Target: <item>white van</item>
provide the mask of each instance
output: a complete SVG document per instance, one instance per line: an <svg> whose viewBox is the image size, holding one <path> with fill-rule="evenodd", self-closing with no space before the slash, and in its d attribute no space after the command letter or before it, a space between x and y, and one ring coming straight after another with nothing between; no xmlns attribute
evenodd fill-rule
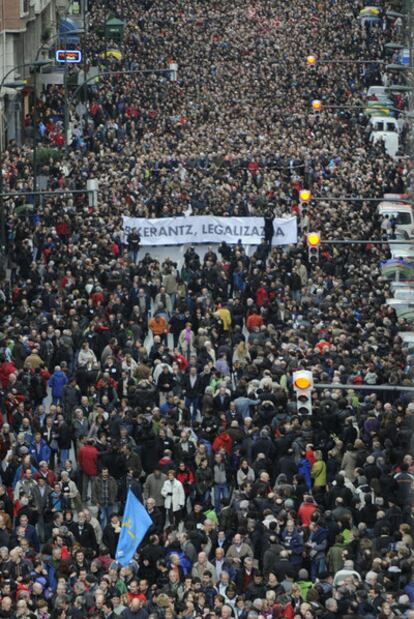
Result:
<svg viewBox="0 0 414 619"><path fill-rule="evenodd" d="M377 85L375 86L370 86L368 89L367 94L367 98L370 99L375 97L376 99L383 98L389 98L389 93L386 87Z"/></svg>
<svg viewBox="0 0 414 619"><path fill-rule="evenodd" d="M385 304L393 308L395 311L398 319L403 319L410 323L414 323L414 302L407 301L395 299L388 299Z"/></svg>
<svg viewBox="0 0 414 619"><path fill-rule="evenodd" d="M414 302L414 289L410 287L408 288L400 288L396 290L394 294L394 298L397 300L406 301L411 303Z"/></svg>
<svg viewBox="0 0 414 619"><path fill-rule="evenodd" d="M414 332L412 331L407 331L405 332L398 332L398 336L402 339L402 347L409 353L414 351Z"/></svg>
<svg viewBox="0 0 414 619"><path fill-rule="evenodd" d="M393 281L389 282L391 291L394 296L398 292L396 291L414 289L414 281L412 280L408 280L404 281Z"/></svg>
<svg viewBox="0 0 414 619"><path fill-rule="evenodd" d="M396 118L388 116L371 116L370 121L371 126L372 124L372 132L391 132L400 133L401 129L399 124Z"/></svg>
<svg viewBox="0 0 414 619"><path fill-rule="evenodd" d="M371 115L370 122L372 126L372 130L370 136L370 140L374 143L380 140L383 140L387 154L394 158L398 152L399 144L399 138L400 126L396 118L388 116Z"/></svg>
<svg viewBox="0 0 414 619"><path fill-rule="evenodd" d="M404 202L405 204L405 201L410 199L411 195L408 193L401 194L391 193L385 193L383 197L384 200L392 201L397 202Z"/></svg>
<svg viewBox="0 0 414 619"><path fill-rule="evenodd" d="M383 141L386 153L392 158L396 158L397 153L399 148L399 137L398 132L392 131L372 131L370 135L370 139L374 144L379 141Z"/></svg>
<svg viewBox="0 0 414 619"><path fill-rule="evenodd" d="M401 258L405 259L409 259L410 261L414 261L414 245L408 244L407 245L403 244L394 244L390 243L390 249L391 257L395 259Z"/></svg>
<svg viewBox="0 0 414 619"><path fill-rule="evenodd" d="M411 205L398 202L382 202L377 206L377 211L380 217L383 218L387 217L388 219L395 218L396 222L396 230L403 230L407 232L410 237L414 236L414 217L412 207Z"/></svg>

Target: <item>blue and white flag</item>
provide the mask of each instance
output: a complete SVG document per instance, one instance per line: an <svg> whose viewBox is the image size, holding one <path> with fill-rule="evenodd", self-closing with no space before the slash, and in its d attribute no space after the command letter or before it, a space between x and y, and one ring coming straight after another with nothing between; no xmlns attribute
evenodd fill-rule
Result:
<svg viewBox="0 0 414 619"><path fill-rule="evenodd" d="M117 562L123 566L127 566L132 559L138 547L142 541L146 533L153 523L151 518L142 503L140 502L131 489L129 489L121 526L121 531L117 547L115 558Z"/></svg>

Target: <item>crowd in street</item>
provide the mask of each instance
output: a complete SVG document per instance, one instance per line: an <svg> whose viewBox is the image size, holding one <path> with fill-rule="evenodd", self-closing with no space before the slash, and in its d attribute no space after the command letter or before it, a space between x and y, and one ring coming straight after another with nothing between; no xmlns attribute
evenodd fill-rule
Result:
<svg viewBox="0 0 414 619"><path fill-rule="evenodd" d="M414 569L413 448L414 406L409 391L378 391L376 385L413 386L414 363L398 334L411 328L385 302L392 294L379 265L389 254L384 245L322 245L317 264L310 263L303 231L318 230L325 239L380 239L382 230L373 198L409 190L413 166L407 157L389 158L382 143L371 144L369 120L362 112L368 86L389 80L381 63L335 64L334 59L388 59L385 43L403 38L401 20L384 16L391 3L382 0L380 25L364 26L358 18L362 0L216 2L131 0L89 0L88 35L82 43L87 64L110 72L71 103L71 140L66 158L62 148L64 94L59 86L49 87L37 101L36 126L27 118L27 144L9 144L2 158L3 188L26 195L7 200L7 259L0 295L0 618L41 619L337 619L414 618ZM251 253L241 244L206 247L201 256L188 246L181 264L140 246L139 236L122 237L122 215L153 217L182 215L192 214L298 216L301 237L295 246L271 248L265 240ZM126 496L130 488L144 504L153 523L130 565L122 567L115 560ZM315 384L345 384L348 389L313 389L312 416L299 415L291 377L297 369L311 370ZM33 198L32 132L40 149L61 148L36 170L51 195ZM107 41L99 27L113 14L125 22L122 40ZM57 193L84 189L91 177L99 182L98 202L92 205L85 193ZM299 191L308 187L317 199L301 209ZM305 58L311 53L328 61L309 68ZM123 56L102 61L102 52L115 47ZM177 80L163 70L173 61L178 64ZM326 109L312 111L311 100L321 99ZM404 95L395 97L396 108L406 105Z"/></svg>

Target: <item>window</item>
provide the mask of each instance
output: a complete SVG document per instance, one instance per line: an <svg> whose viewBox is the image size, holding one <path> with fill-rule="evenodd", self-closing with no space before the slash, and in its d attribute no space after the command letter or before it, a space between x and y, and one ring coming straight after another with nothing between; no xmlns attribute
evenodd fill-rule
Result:
<svg viewBox="0 0 414 619"><path fill-rule="evenodd" d="M399 212L395 215L397 215L396 220L397 225L410 225L411 223L411 217L409 213L403 212Z"/></svg>
<svg viewBox="0 0 414 619"><path fill-rule="evenodd" d="M23 17L29 14L29 0L20 0L20 16Z"/></svg>

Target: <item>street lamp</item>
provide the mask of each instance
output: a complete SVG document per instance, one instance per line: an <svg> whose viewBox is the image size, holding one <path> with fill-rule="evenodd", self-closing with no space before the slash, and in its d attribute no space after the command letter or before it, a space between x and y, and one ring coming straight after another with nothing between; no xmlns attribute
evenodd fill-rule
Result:
<svg viewBox="0 0 414 619"><path fill-rule="evenodd" d="M63 33L57 31L52 37L48 39L47 43L41 45L38 50L36 54L36 60L42 51L50 48L50 44L60 38L64 41L65 49L67 45L67 38L70 36L80 36L86 33L86 27L74 29ZM67 89L68 91L67 78L67 59L65 55L64 70L63 84L64 92L64 120L65 152L67 152L67 148L66 141L68 133L68 125L69 123L67 107L68 109L68 96Z"/></svg>
<svg viewBox="0 0 414 619"><path fill-rule="evenodd" d="M23 69L29 67L35 67L35 68L44 66L45 64L49 64L50 61L44 61L36 59L36 60L29 63L20 64L13 67L4 75L0 83L0 93L4 87L17 88L24 87L26 84L26 82L13 80L13 82L7 82L7 80L11 74L18 70Z"/></svg>
<svg viewBox="0 0 414 619"><path fill-rule="evenodd" d="M77 28L79 29L74 29L64 33L57 32L51 37L47 41L47 42L42 44L37 51L36 56L36 61L43 50L49 50L50 44L60 37L61 37L63 41L67 41L67 38L71 36L81 36L87 31L83 28Z"/></svg>
<svg viewBox="0 0 414 619"><path fill-rule="evenodd" d="M404 45L394 42L389 42L385 44L384 47L386 50L397 51L404 49Z"/></svg>
<svg viewBox="0 0 414 619"><path fill-rule="evenodd" d="M68 151L68 146L67 141L68 137L69 117L69 112L68 108L69 104L68 97L68 68L67 55L65 55L64 70L64 78L63 82L64 90L64 147L66 155ZM66 38L65 47L67 46L67 34L70 34L71 36L79 34L84 34L85 30L83 29L76 29L78 30L73 30L69 33L65 33Z"/></svg>
<svg viewBox="0 0 414 619"><path fill-rule="evenodd" d="M42 61L37 59L29 63L24 63L20 65L17 65L8 71L3 77L0 83L0 95L4 87L5 88L10 88L17 89L25 86L26 82L19 80L11 82L7 80L10 75L16 71L22 69L29 67L39 68L50 63L50 61ZM3 181L3 161L1 158L0 165L0 256L4 256L5 252L6 239L5 230L4 196L3 189L4 188ZM2 128L2 135L3 133L4 125Z"/></svg>
<svg viewBox="0 0 414 619"><path fill-rule="evenodd" d="M405 71L414 69L414 67L409 65L406 65L398 63L390 63L392 64L387 64L385 67L386 70L393 71Z"/></svg>
<svg viewBox="0 0 414 619"><path fill-rule="evenodd" d="M17 81L10 82L6 82L2 84L2 87L12 89L17 89L25 87L27 85L26 81L21 81L15 80Z"/></svg>
<svg viewBox="0 0 414 619"><path fill-rule="evenodd" d="M411 92L413 91L413 87L408 85L399 84L395 84L386 87L386 90L388 90L391 92L403 92L401 93L407 92Z"/></svg>

